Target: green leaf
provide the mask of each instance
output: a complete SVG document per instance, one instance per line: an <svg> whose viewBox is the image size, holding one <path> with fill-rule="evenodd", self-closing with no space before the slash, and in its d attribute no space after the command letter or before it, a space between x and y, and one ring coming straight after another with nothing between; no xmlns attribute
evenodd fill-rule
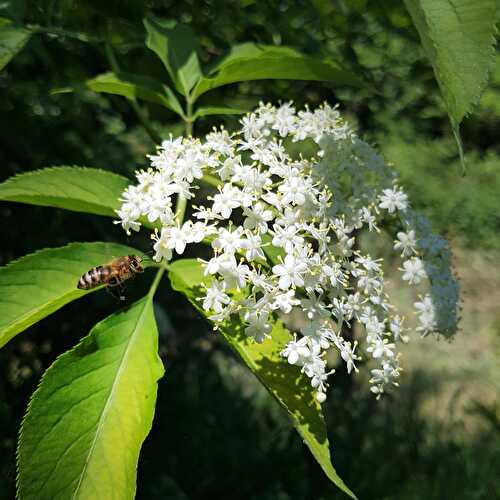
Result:
<svg viewBox="0 0 500 500"><path fill-rule="evenodd" d="M55 207L75 211L84 212L107 216L116 217L115 210L119 208L121 203L119 199L124 189L131 183L127 178L108 171L92 168L60 166L62 167L50 167L17 175L0 184L0 200Z"/></svg>
<svg viewBox="0 0 500 500"><path fill-rule="evenodd" d="M156 400L157 382L164 372L162 363L158 356L158 333L154 317L151 298L148 296L97 324L76 347L60 356L44 375L30 402L21 430L18 451L18 497L23 500L54 499L94 500L133 499L136 491L136 474L140 448L151 428Z"/></svg>
<svg viewBox="0 0 500 500"><path fill-rule="evenodd" d="M418 31L424 50L432 65L448 112L463 164L464 160L458 125L477 103L487 83L489 70L494 60L494 49L496 29L496 0L405 0L405 4Z"/></svg>
<svg viewBox="0 0 500 500"><path fill-rule="evenodd" d="M7 179L4 183L0 183L0 200L54 207L112 217L116 217L115 210L121 206L119 199L130 182L127 178L111 172L94 168L61 166L63 167L48 167L44 169L24 173ZM158 225L150 222L144 217L139 220L144 227L154 228Z"/></svg>
<svg viewBox="0 0 500 500"><path fill-rule="evenodd" d="M247 44L243 44L232 49L228 56L215 66L207 77L201 78L193 91L193 99L197 98L204 93L215 88L237 82L266 79L282 79L320 81L329 81L338 85L349 85L359 87L364 86L362 80L355 75L349 72L334 62L314 58L302 54L292 48Z"/></svg>
<svg viewBox="0 0 500 500"><path fill-rule="evenodd" d="M244 43L235 45L230 48L227 52L209 71L209 75L216 73L220 67L237 62L244 58L257 58L263 55L263 51L268 57L273 55L277 57L288 56L296 57L297 56L302 56L302 54L294 48L285 46L267 45L262 45L251 42L246 42Z"/></svg>
<svg viewBox="0 0 500 500"><path fill-rule="evenodd" d="M148 77L121 72L119 73L107 72L85 81L83 86L95 92L119 95L131 100L139 99L166 107L183 117L183 110L176 96L169 87L154 79ZM51 94L71 93L78 89L79 86L54 89Z"/></svg>
<svg viewBox="0 0 500 500"><path fill-rule="evenodd" d="M188 95L193 87L201 77L202 73L197 53L198 46L194 35L191 29L188 25L176 23L178 21L163 19L153 16L149 16L144 19L144 25L147 31L146 44L148 48L155 52L162 61L164 65L171 77L176 89L183 95Z"/></svg>
<svg viewBox="0 0 500 500"><path fill-rule="evenodd" d="M248 110L240 109L225 107L199 107L194 114L194 119L205 116L214 115L235 115L244 114L248 112Z"/></svg>
<svg viewBox="0 0 500 500"><path fill-rule="evenodd" d="M272 245L272 237L267 233L262 235L262 242L264 243L263 250L266 256L269 260L271 264L275 265L279 263L283 260L286 255L284 249Z"/></svg>
<svg viewBox="0 0 500 500"><path fill-rule="evenodd" d="M73 243L64 247L45 249L22 257L0 268L0 348L17 334L70 302L96 290L77 290L77 283L80 277L91 268L105 263L117 256L142 253L130 247L118 244L97 242L99 243Z"/></svg>
<svg viewBox="0 0 500 500"><path fill-rule="evenodd" d="M31 35L31 31L21 26L15 24L7 18L0 18L0 71L4 68L13 57L25 46Z"/></svg>
<svg viewBox="0 0 500 500"><path fill-rule="evenodd" d="M262 344L258 344L244 334L244 325L240 320L234 319L219 330L231 347L237 352L248 367L288 413L295 427L326 474L333 483L352 498L356 498L338 475L331 462L326 428L321 407L315 398L313 390L308 379L301 373L299 368L287 363L280 353L292 337L279 321L275 323L270 338ZM209 284L210 279L204 276L201 264L194 259L183 259L173 262L169 267L169 276L173 289L182 293L187 297L197 310L206 316L200 304L200 297L204 296L203 284Z"/></svg>
<svg viewBox="0 0 500 500"><path fill-rule="evenodd" d="M21 22L25 15L27 6L26 5L26 0L3 0L0 4L0 18L6 18L9 20L14 20L19 23Z"/></svg>

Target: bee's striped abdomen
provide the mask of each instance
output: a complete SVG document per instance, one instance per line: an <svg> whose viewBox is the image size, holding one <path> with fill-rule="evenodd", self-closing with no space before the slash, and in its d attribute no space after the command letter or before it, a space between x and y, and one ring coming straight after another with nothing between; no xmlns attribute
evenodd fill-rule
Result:
<svg viewBox="0 0 500 500"><path fill-rule="evenodd" d="M91 269L81 276L78 283L77 288L87 290L95 287L103 283L103 266L98 266Z"/></svg>

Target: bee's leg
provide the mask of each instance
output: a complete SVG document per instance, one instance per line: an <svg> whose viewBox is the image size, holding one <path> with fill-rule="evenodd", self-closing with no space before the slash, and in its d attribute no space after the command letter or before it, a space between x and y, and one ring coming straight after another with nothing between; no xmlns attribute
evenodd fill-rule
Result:
<svg viewBox="0 0 500 500"><path fill-rule="evenodd" d="M117 291L116 286L114 287L110 286L106 286L105 288L107 293L112 296L115 300L120 300L120 294L118 290Z"/></svg>
<svg viewBox="0 0 500 500"><path fill-rule="evenodd" d="M124 294L125 287L120 283L117 288L120 290L118 290L119 296L119 300L121 301L125 301L126 299L125 295Z"/></svg>

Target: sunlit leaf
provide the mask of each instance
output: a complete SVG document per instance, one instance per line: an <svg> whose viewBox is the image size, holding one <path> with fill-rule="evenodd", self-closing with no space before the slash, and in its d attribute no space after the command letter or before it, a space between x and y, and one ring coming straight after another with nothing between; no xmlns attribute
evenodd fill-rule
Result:
<svg viewBox="0 0 500 500"><path fill-rule="evenodd" d="M423 48L431 63L449 114L454 134L456 138L462 160L463 156L459 127L461 122L477 103L487 83L489 70L494 60L494 48L496 29L496 0L405 0L405 4L419 33Z"/></svg>
<svg viewBox="0 0 500 500"><path fill-rule="evenodd" d="M194 117L195 119L201 117L211 115L235 115L244 114L248 112L248 110L240 109L225 107L201 107L196 110Z"/></svg>
<svg viewBox="0 0 500 500"><path fill-rule="evenodd" d="M334 484L351 497L356 498L336 472L331 462L327 432L321 407L315 398L313 390L308 379L301 373L299 368L287 363L280 353L292 336L279 321L274 324L270 339L261 344L257 344L244 333L244 324L238 319L232 319L219 330L228 343L240 356L245 363L289 415L302 438L325 473ZM172 263L169 268L169 276L174 289L184 294L197 309L206 317L206 313L201 307L200 298L204 296L203 284L208 284L211 280L204 276L201 264L193 259L182 259Z"/></svg>
<svg viewBox="0 0 500 500"><path fill-rule="evenodd" d="M128 308L112 315L96 325L76 347L60 356L44 375L39 387L31 399L21 430L18 451L18 495L21 500L57 498L64 499L120 500L133 499L135 495L137 466L141 446L151 428L154 412L158 380L163 374L163 365L158 356L158 334L150 297L145 297Z"/></svg>
<svg viewBox="0 0 500 500"><path fill-rule="evenodd" d="M183 117L183 110L176 96L169 87L154 79L148 77L122 72L118 73L108 72L97 76L84 82L83 87L87 88L95 92L119 95L132 100L139 99L166 107ZM52 94L57 94L73 92L79 88L79 85L74 87L66 87L52 90Z"/></svg>
<svg viewBox="0 0 500 500"><path fill-rule="evenodd" d="M267 79L278 79L328 81L338 85L346 85L358 87L362 87L363 83L359 77L344 69L335 62L319 59L304 55L293 49L285 47L263 46L248 43L237 46L230 51L227 57L218 63L206 77L201 78L193 91L193 98L197 98L204 93L215 88L237 82Z"/></svg>
<svg viewBox="0 0 500 500"><path fill-rule="evenodd" d="M31 31L21 26L17 25L11 21L5 18L0 18L0 71L4 68L13 57L25 46L31 35Z"/></svg>
<svg viewBox="0 0 500 500"><path fill-rule="evenodd" d="M94 266L101 265L118 256L142 253L132 248L120 244L99 243L73 243L64 247L44 249L20 258L0 268L0 348L17 334L72 301L95 290L86 291L77 288L77 283L81 275Z"/></svg>
<svg viewBox="0 0 500 500"><path fill-rule="evenodd" d="M119 198L130 182L127 178L108 171L92 168L60 166L62 167L50 167L20 174L10 178L0 184L0 200L55 207L70 210L108 216L116 217L115 211L120 205Z"/></svg>
<svg viewBox="0 0 500 500"><path fill-rule="evenodd" d="M144 24L147 32L146 45L159 56L171 77L177 90L184 95L188 95L193 87L202 75L201 69L197 53L197 43L194 35L191 29L188 25L177 23L177 21L164 19L152 16L149 16L144 19Z"/></svg>

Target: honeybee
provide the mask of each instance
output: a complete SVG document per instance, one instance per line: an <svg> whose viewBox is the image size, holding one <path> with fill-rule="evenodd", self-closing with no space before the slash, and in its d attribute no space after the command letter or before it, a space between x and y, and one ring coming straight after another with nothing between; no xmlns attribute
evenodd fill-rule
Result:
<svg viewBox="0 0 500 500"><path fill-rule="evenodd" d="M85 290L91 289L101 285L111 288L119 286L126 280L134 276L138 273L143 273L143 267L141 266L142 258L136 255L129 255L118 257L103 265L94 267L81 276L77 284L77 288ZM120 296L121 301L125 298Z"/></svg>

